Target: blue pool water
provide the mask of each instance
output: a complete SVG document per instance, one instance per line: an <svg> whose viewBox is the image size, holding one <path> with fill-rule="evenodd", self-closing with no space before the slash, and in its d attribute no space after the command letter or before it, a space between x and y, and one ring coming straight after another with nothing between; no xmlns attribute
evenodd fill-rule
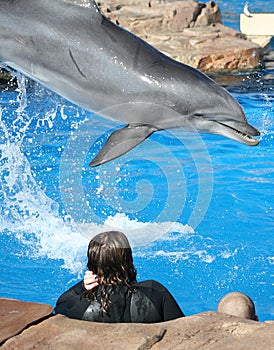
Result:
<svg viewBox="0 0 274 350"><path fill-rule="evenodd" d="M82 277L86 262L86 245L94 234L110 228L120 229L127 234L132 244L139 279L157 279L169 288L187 315L208 310L215 310L220 299L227 292L236 290L247 293L254 299L260 320L274 319L273 299L274 295L274 202L273 198L274 134L274 59L272 42L271 51L266 61L266 67L258 72L215 77L230 90L243 107L250 123L261 131L260 146L248 147L219 136L187 134L180 130L172 130L156 133L142 144L124 156L98 168L89 168L88 164L111 131L120 126L79 108L33 82L27 83L22 75L17 75L19 89L0 90L0 227L1 271L0 296L54 304L59 295ZM240 2L219 1L225 24L237 27L237 13L241 12ZM256 6L262 5L264 11L270 11L266 4L257 0Z"/></svg>

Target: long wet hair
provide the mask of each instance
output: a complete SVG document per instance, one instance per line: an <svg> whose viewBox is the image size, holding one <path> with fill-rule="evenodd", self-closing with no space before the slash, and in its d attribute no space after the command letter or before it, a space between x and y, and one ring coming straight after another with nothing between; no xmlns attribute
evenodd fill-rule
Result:
<svg viewBox="0 0 274 350"><path fill-rule="evenodd" d="M133 263L132 251L128 239L122 232L116 231L107 231L109 232L104 232L97 235L90 241L87 253L88 261L87 265L88 269L98 276L98 278L99 286L93 289L87 293L88 299L95 299L98 292L98 287L100 286L101 311L107 313L110 306L109 296L112 290L121 286L128 286L130 290L136 282L136 275L137 273Z"/></svg>

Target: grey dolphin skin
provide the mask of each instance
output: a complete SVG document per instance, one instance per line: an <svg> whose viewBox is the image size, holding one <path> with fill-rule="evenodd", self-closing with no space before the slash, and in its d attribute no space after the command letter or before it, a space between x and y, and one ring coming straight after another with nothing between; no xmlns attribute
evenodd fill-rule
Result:
<svg viewBox="0 0 274 350"><path fill-rule="evenodd" d="M90 164L90 166L97 166L121 156L142 142L154 132L159 130L177 128L203 133L219 134L248 145L256 145L260 142L250 136L259 136L258 130L248 124L243 110L239 104L229 93L200 71L171 59L131 33L113 23L101 14L95 2L90 0L0 0L0 60L10 67L23 73L76 104L126 126L112 133L106 143Z"/></svg>

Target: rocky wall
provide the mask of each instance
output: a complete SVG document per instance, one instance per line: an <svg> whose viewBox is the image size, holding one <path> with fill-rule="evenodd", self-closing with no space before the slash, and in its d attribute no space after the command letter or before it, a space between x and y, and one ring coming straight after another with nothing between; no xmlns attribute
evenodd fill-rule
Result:
<svg viewBox="0 0 274 350"><path fill-rule="evenodd" d="M88 349L105 350L117 349L122 350L195 350L199 349L208 350L246 350L255 349L274 350L274 324L253 321L213 312L207 312L162 323L152 324L107 324L69 319L61 315L52 316L52 307L44 304L31 303L8 299L0 299L0 341L1 349L10 350L44 349L51 350L84 350Z"/></svg>

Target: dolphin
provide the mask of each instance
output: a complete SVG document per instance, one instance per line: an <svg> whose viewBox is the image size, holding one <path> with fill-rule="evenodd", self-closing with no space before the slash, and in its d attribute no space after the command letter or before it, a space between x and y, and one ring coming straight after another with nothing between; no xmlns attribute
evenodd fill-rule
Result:
<svg viewBox="0 0 274 350"><path fill-rule="evenodd" d="M201 72L189 66L171 59L138 37L107 19L100 11L95 1L89 0L0 0L0 61L40 83L74 103L80 106L126 126L112 133L105 144L92 161L89 166L98 166L124 154L142 142L154 132L165 129L180 128L201 133L219 134L247 145L256 145L260 142L252 137L261 134L248 123L242 108L229 92Z"/></svg>

